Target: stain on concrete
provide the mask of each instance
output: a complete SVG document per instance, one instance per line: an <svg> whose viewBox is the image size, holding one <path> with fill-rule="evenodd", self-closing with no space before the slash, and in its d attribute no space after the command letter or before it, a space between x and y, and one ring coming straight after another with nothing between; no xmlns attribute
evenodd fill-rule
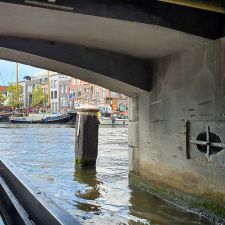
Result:
<svg viewBox="0 0 225 225"><path fill-rule="evenodd" d="M157 120L153 120L152 123L163 122L165 120L155 119Z"/></svg>
<svg viewBox="0 0 225 225"><path fill-rule="evenodd" d="M202 102L198 104L199 106L203 105L210 104L213 102L211 101L205 101L207 102Z"/></svg>
<svg viewBox="0 0 225 225"><path fill-rule="evenodd" d="M225 125L223 115L225 115L223 107L224 102L224 98L225 82L223 82L225 71L225 37L190 50L155 60L152 90L146 98L146 94L139 94L139 128L139 140L140 164L139 168L140 176L140 180L147 186L157 185L158 189L163 189L163 195L172 191L181 193L181 197L187 194L195 197L190 201L192 205L198 205L206 210L211 211L223 217L223 213L219 205L225 207L225 181L224 177L225 169L225 155L224 151L213 155L209 159L197 149L196 145L191 144L188 153L186 150L186 133L187 129L185 121L190 121L191 126L189 136L194 139L201 133L206 131L206 126L210 126L211 131L220 136L222 143L225 143ZM163 99L163 101L159 104L152 105L152 99L156 100ZM145 144L150 141L151 145Z"/></svg>

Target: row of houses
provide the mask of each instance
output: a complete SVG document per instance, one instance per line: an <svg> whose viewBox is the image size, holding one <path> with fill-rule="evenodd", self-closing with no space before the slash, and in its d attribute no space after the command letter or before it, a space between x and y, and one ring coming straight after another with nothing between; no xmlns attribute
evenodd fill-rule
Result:
<svg viewBox="0 0 225 225"><path fill-rule="evenodd" d="M36 75L31 76L27 76L21 81L19 83L22 88L22 94L20 98L20 102L22 102L24 107L27 108L31 107L34 94L34 91L37 86L41 87L44 94L48 95L48 87L50 87L50 105L52 113L64 113L69 108L73 109L75 107L87 103L94 104L99 107L103 110L113 110L117 111L126 112L127 110L128 100L126 96L122 94L116 93L104 88L94 84L87 82L82 81L78 79L72 78L66 75L53 72L49 71L44 71ZM45 102L46 106L49 102ZM49 82L47 81L49 76Z"/></svg>

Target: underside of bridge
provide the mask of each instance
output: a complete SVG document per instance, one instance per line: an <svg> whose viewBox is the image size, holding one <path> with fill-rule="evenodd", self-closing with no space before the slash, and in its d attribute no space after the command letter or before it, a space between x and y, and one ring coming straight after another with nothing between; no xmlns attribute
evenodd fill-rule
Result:
<svg viewBox="0 0 225 225"><path fill-rule="evenodd" d="M0 58L17 61L57 71L105 86L116 91L123 92L130 96L145 91L150 91L153 72L153 60L184 50L223 36L224 28L223 13L218 13L214 8L219 5L214 3L211 11L160 1L148 1L90 0L62 1L58 0L51 4L47 1L9 0L11 1L0 1Z"/></svg>
<svg viewBox="0 0 225 225"><path fill-rule="evenodd" d="M129 120L129 166L131 182L141 186L151 191L161 193L162 196L178 202L182 199L188 199L185 203L187 207L200 208L221 217L225 215L225 176L225 134L225 84L224 80L225 72L225 39L223 39L225 28L224 13L225 9L223 1L179 0L164 0L160 1L152 0L100 0L52 1L10 0L0 2L0 58L20 62L63 73L84 80L101 85L115 91L123 93L130 97ZM201 200L195 202L196 196Z"/></svg>

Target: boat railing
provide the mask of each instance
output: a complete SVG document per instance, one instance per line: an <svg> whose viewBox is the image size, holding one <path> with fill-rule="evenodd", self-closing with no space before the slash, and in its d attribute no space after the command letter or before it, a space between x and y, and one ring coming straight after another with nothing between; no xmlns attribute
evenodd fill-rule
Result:
<svg viewBox="0 0 225 225"><path fill-rule="evenodd" d="M38 188L26 177L10 162L4 159L0 159L0 213L6 225L10 224L27 225L72 225L81 224L65 210L60 207L55 203L44 193Z"/></svg>

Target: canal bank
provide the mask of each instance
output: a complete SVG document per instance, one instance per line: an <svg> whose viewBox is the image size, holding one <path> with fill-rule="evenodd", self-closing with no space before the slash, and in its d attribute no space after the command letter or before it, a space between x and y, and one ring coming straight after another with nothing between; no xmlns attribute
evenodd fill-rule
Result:
<svg viewBox="0 0 225 225"><path fill-rule="evenodd" d="M0 129L0 146L5 146L0 148L0 155L3 155L9 159L26 175L33 180L35 184L53 200L73 215L83 224L146 224L169 225L173 224L182 225L212 225L200 216L189 213L185 210L179 209L155 196L129 186L128 175L128 132L127 128L99 128L99 155L97 160L95 169L87 170L77 170L74 167L74 142L75 130L64 125L48 126L17 126L12 125L8 128Z"/></svg>
<svg viewBox="0 0 225 225"><path fill-rule="evenodd" d="M220 204L211 200L204 200L201 198L197 198L196 196L179 191L167 186L163 186L162 184L158 184L158 185L154 182L150 182L146 183L146 181L141 180L140 177L132 173L129 173L129 182L131 187L137 188L155 196L164 200L168 202L175 207L177 207L198 215L200 215L209 221L213 223L220 224L225 224L224 207Z"/></svg>

